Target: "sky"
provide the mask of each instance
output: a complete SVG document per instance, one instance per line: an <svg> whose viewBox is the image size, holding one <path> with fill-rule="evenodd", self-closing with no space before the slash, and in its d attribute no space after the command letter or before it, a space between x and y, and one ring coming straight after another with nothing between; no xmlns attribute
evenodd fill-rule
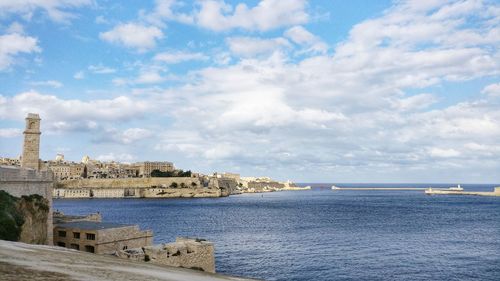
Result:
<svg viewBox="0 0 500 281"><path fill-rule="evenodd" d="M172 161L179 168L205 173L232 172L248 176L270 176L276 179L300 182L345 182L500 183L500 1L476 0L447 1L443 0L382 1L224 0L189 1L173 0L140 1L71 0L0 0L0 157L18 157L21 152L25 116L28 112L39 113L42 119L41 159L48 160L62 152L67 160L78 161L85 155L104 161Z"/></svg>

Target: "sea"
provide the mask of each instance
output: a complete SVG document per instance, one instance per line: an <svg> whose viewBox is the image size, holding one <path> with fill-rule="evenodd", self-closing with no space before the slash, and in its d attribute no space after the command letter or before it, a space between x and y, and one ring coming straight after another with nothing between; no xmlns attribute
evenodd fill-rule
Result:
<svg viewBox="0 0 500 281"><path fill-rule="evenodd" d="M420 191L371 191L351 190L331 191L332 183L319 184L302 184L312 186L311 190L234 195L222 198L172 199L54 199L54 208L69 214L81 215L100 211L104 221L128 224L137 224L143 229L153 229L155 243L166 243L174 241L177 236L204 238L215 243L216 253L216 271L223 274L271 280L500 280L500 197L438 195L430 196ZM450 187L450 184L334 184L341 187ZM499 184L485 185L462 185L465 190L490 191Z"/></svg>

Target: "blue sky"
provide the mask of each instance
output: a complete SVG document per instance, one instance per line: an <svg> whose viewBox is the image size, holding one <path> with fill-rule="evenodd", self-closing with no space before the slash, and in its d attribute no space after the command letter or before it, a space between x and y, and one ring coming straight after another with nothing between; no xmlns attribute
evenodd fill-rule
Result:
<svg viewBox="0 0 500 281"><path fill-rule="evenodd" d="M308 1L296 0L226 1L179 1L1 0L0 5L0 156L16 157L20 154L25 114L38 111L43 119L42 159L53 159L57 153L63 153L68 160L79 161L84 154L96 159L132 162L147 160L173 161L178 167L207 173L229 171L254 176L263 175L305 182L500 182L500 4L496 1Z"/></svg>

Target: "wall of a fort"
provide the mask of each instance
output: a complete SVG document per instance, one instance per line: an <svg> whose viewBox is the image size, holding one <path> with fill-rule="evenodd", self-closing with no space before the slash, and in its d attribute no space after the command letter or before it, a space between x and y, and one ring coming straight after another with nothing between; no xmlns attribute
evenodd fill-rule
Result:
<svg viewBox="0 0 500 281"><path fill-rule="evenodd" d="M57 182L57 188L90 188L94 189L103 188L141 188L162 187L166 188L175 182L179 187L183 183L190 188L193 181L198 188L200 186L200 182L198 178L184 177L153 177L151 178L128 178L106 179L86 179L64 180Z"/></svg>
<svg viewBox="0 0 500 281"><path fill-rule="evenodd" d="M175 243L164 244L160 246L150 247L146 247L144 250L145 255L147 255L151 262L164 265L179 267L196 269L200 269L206 272L215 272L215 252L213 244L209 242L199 242L189 239L178 238Z"/></svg>
<svg viewBox="0 0 500 281"><path fill-rule="evenodd" d="M46 171L38 172L32 169L28 169L15 167L0 166L0 190L3 190L16 197L20 197L24 195L28 195L37 194L42 196L48 200L50 207L46 225L47 225L47 244L52 245L53 237L52 204L52 193L53 185L52 174Z"/></svg>
<svg viewBox="0 0 500 281"><path fill-rule="evenodd" d="M114 253L121 250L131 248L140 248L152 245L153 239L153 234L151 230L142 231L136 226L132 226L128 227L118 228L104 229L98 231L96 247L96 253L101 254L109 254Z"/></svg>
<svg viewBox="0 0 500 281"><path fill-rule="evenodd" d="M85 179L67 180L59 181L53 192L54 198L150 198L209 197L217 197L230 195L228 192L224 193L226 189L222 189L216 186L203 187L198 178L182 177L172 177L168 178L131 178L109 179ZM171 187L175 183L177 187Z"/></svg>

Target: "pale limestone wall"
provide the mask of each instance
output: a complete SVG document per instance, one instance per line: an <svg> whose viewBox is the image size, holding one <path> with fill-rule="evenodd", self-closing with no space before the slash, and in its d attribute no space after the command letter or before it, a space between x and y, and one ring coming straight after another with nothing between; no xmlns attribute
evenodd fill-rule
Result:
<svg viewBox="0 0 500 281"><path fill-rule="evenodd" d="M33 169L5 166L0 166L0 190L3 190L16 197L20 197L24 195L28 195L37 194L42 196L49 201L49 215L47 221L47 244L52 246L53 236L52 202L52 194L53 184L52 173L45 171L39 172Z"/></svg>
<svg viewBox="0 0 500 281"><path fill-rule="evenodd" d="M206 197L220 197L221 195L220 190L216 189L198 188L194 189L190 188L148 188L139 190L140 197L149 198L190 198L195 197L193 198Z"/></svg>
<svg viewBox="0 0 500 281"><path fill-rule="evenodd" d="M176 198L183 197L187 198L196 197L215 197L228 196L233 188L232 185L224 184L220 189L218 185L210 187L204 187L198 178L182 177L174 177L170 178L139 178L117 179L87 179L67 180L59 181L53 193L54 198L125 198ZM171 188L172 183L177 183L177 188Z"/></svg>
<svg viewBox="0 0 500 281"><path fill-rule="evenodd" d="M40 137L41 134L40 129L40 118L38 114L29 113L25 120L26 120L26 127L24 133L23 131L24 136L23 149L21 161L21 167L26 168L31 168L36 170L40 169L39 155Z"/></svg>
<svg viewBox="0 0 500 281"><path fill-rule="evenodd" d="M175 243L164 244L156 247L147 247L144 249L145 255L147 255L152 263L185 268L201 269L206 272L215 272L215 262L214 247L212 243L204 241L202 242L196 242L196 240L189 239L178 238Z"/></svg>
<svg viewBox="0 0 500 281"><path fill-rule="evenodd" d="M134 249L115 252L118 257L139 261L143 261L170 266L202 270L208 272L215 273L215 251L213 243L204 240L184 238L177 238L175 243L171 243L158 245L147 247L140 249Z"/></svg>
<svg viewBox="0 0 500 281"><path fill-rule="evenodd" d="M63 225L57 225L54 229L54 246L61 242L64 243L66 248L74 249L82 251L85 251L85 246L93 246L96 254L112 254L125 248L140 248L152 245L153 237L152 231L142 231L136 226L128 226L104 229L96 230L87 230L76 228L69 228ZM86 233L95 234L96 240L86 240ZM59 231L64 231L66 232L65 236L59 236ZM80 233L80 238L75 238L73 233Z"/></svg>
<svg viewBox="0 0 500 281"><path fill-rule="evenodd" d="M71 189L72 188L90 188L94 189L103 188L142 188L161 187L166 188L170 186L173 182L177 183L179 187L183 183L189 188L194 181L197 187L201 186L198 178L184 177L172 177L166 178L154 177L152 178L129 178L107 179L84 179L66 180L58 181L58 187Z"/></svg>
<svg viewBox="0 0 500 281"><path fill-rule="evenodd" d="M152 245L153 239L153 234L151 230L142 231L136 226L127 226L129 227L106 229L98 231L96 247L96 253L103 254L112 254L119 250L123 250L124 247L129 248L140 248Z"/></svg>
<svg viewBox="0 0 500 281"><path fill-rule="evenodd" d="M73 189L55 188L53 191L53 197L56 198L90 198L90 190L81 188L77 189Z"/></svg>
<svg viewBox="0 0 500 281"><path fill-rule="evenodd" d="M120 188L120 189L115 188L113 189L109 188L105 189L104 188L102 189L93 189L92 192L94 198L123 198L124 196L124 189Z"/></svg>

